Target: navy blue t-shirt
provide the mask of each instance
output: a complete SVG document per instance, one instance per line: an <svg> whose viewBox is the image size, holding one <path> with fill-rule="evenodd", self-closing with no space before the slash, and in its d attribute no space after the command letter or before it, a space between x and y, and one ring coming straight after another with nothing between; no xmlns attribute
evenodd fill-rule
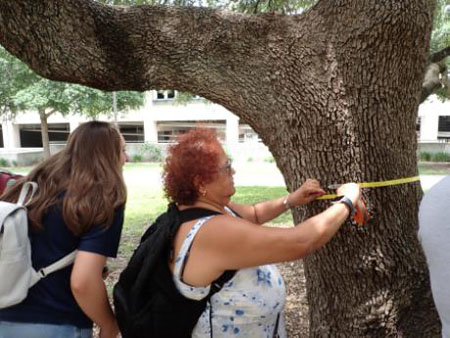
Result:
<svg viewBox="0 0 450 338"><path fill-rule="evenodd" d="M114 219L110 227L93 226L89 231L79 237L72 234L63 221L61 207L54 205L43 219L44 231L31 232L30 236L31 242L33 267L37 270L53 263L76 249L94 253L109 257L116 257L120 239L124 216L124 207L118 208L115 212ZM24 322L29 323L68 324L81 328L92 328L92 322L83 312L72 295L70 284L70 278L73 264L49 275L41 280L29 290L27 298L19 304L5 309L0 309L0 321Z"/></svg>

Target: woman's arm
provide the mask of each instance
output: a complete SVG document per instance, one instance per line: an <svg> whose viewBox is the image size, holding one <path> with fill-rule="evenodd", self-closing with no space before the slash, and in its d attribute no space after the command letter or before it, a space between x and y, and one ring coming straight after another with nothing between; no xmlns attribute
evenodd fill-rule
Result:
<svg viewBox="0 0 450 338"><path fill-rule="evenodd" d="M301 187L292 193L277 199L262 202L252 205L246 205L230 202L229 205L232 210L234 210L245 219L253 223L262 224L275 218L292 207L310 203L313 200L317 197L325 194L324 190L320 188L320 183L316 180L308 179Z"/></svg>
<svg viewBox="0 0 450 338"><path fill-rule="evenodd" d="M98 254L85 251L78 251L75 260L70 280L72 293L84 313L94 322L100 327L100 338L115 338L119 333L118 325L108 300L106 287L102 277L102 271L106 261L106 257Z"/></svg>
<svg viewBox="0 0 450 338"><path fill-rule="evenodd" d="M208 285L225 271L298 259L304 257L325 245L336 233L349 216L350 212L348 206L342 203L335 203L321 213L289 229L261 227L244 219L227 216L216 216L204 225L194 241L185 269L183 277L186 282L192 285ZM347 184L338 190L338 194L347 196L355 204L360 196L360 189L358 184Z"/></svg>

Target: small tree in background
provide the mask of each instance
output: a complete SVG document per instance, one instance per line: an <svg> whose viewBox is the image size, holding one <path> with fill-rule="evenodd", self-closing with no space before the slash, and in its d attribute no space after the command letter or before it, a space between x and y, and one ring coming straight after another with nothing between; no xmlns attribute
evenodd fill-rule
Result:
<svg viewBox="0 0 450 338"><path fill-rule="evenodd" d="M48 80L34 73L23 63L8 54L4 49L0 47L0 72L7 74L1 81L2 89L0 93L0 113L6 118L11 118L22 110L37 111L40 118L44 158L50 156L48 129L48 118L56 112L64 116L70 114L80 114L94 119L103 114L110 115L113 110L113 103L112 92L107 92L83 86ZM116 93L118 111L129 109L138 108L144 104L144 95L138 92L120 91Z"/></svg>

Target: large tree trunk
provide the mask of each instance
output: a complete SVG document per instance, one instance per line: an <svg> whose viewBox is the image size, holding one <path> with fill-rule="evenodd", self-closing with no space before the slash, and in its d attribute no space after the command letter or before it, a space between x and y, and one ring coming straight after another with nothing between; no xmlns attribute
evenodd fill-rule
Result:
<svg viewBox="0 0 450 338"><path fill-rule="evenodd" d="M432 21L433 2L428 0L389 1L369 0L320 0L316 6L300 17L269 14L252 16L200 8L136 7L128 9L107 7L89 0L10 0L0 2L0 43L42 75L54 79L75 82L109 90L131 89L171 88L198 94L231 110L252 126L272 152L290 190L300 185L306 178L317 177L323 184L387 180L417 175L415 125ZM418 203L421 197L420 184L409 184L363 191L373 219L363 228L348 222L328 245L305 260L312 337L354 337L375 336L438 337L439 323L431 297L425 260L416 237ZM315 202L303 212L308 217L326 208L330 202ZM294 216L297 223L302 218L297 211Z"/></svg>
<svg viewBox="0 0 450 338"><path fill-rule="evenodd" d="M43 149L44 158L46 159L50 157L50 153L49 138L48 129L47 116L45 112L45 109L40 109L39 112L40 119L41 125L41 133Z"/></svg>

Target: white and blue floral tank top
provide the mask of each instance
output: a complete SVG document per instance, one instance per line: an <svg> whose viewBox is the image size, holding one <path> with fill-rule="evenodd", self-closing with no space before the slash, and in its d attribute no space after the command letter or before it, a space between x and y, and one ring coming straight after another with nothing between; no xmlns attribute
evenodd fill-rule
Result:
<svg viewBox="0 0 450 338"><path fill-rule="evenodd" d="M285 286L281 275L275 265L265 265L256 267L247 268L238 270L231 280L225 283L222 289L212 296L193 331L192 337L198 338L211 337L215 338L224 337L267 338L277 337L286 338L283 309L285 301ZM173 277L178 290L186 297L190 299L200 300L207 296L210 289L210 285L203 287L194 287L183 282L181 276L192 243L198 231L212 216L199 219L186 236L175 262Z"/></svg>

